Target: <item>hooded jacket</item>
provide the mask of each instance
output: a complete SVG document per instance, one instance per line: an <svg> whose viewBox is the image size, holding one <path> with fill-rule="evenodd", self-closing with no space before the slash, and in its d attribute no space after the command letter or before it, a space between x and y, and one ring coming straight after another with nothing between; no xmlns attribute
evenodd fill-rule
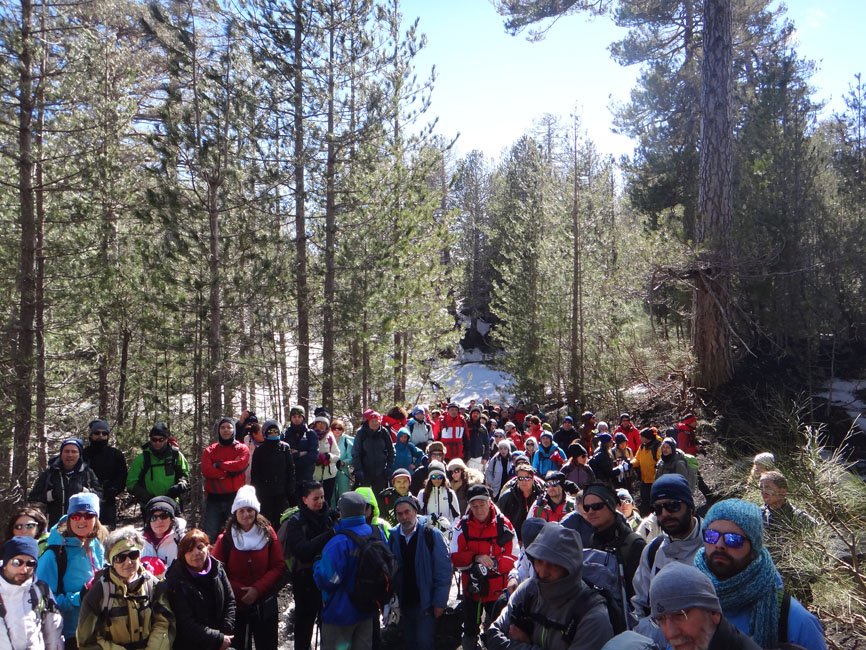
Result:
<svg viewBox="0 0 866 650"><path fill-rule="evenodd" d="M366 420L356 433L352 449L352 456L356 477L359 481L365 478L371 480L378 477L390 477L393 470L394 456L394 448L390 434L387 429L381 426L378 430L373 431Z"/></svg>
<svg viewBox="0 0 866 650"><path fill-rule="evenodd" d="M205 479L205 489L208 495L220 496L222 498L232 498L239 488L245 484L245 472L250 462L250 452L248 446L232 437L228 445L222 444L219 439L219 426L224 422L233 422L227 418L223 418L214 426L212 434L217 440L206 447L202 453L201 464L202 473Z"/></svg>
<svg viewBox="0 0 866 650"><path fill-rule="evenodd" d="M73 469L68 472L64 470L60 454L49 460L48 466L38 477L29 494L29 500L45 503L49 526L57 523L66 512L70 496L82 492L95 492L102 499L102 490L99 480L84 458L80 457Z"/></svg>
<svg viewBox="0 0 866 650"><path fill-rule="evenodd" d="M363 496L368 504L372 507L372 522L379 527L386 539L389 537L391 524L386 519L382 518L376 495L370 487L358 487L355 491Z"/></svg>
<svg viewBox="0 0 866 650"><path fill-rule="evenodd" d="M412 474L421 461L423 454L409 439L406 429L401 429L397 435L397 441L394 446L395 450L393 469L404 468Z"/></svg>
<svg viewBox="0 0 866 650"><path fill-rule="evenodd" d="M162 538L156 539L147 523L151 514L160 509L167 511L168 504L162 504L167 507L160 507L160 501L150 503L144 514L145 526L142 533L146 543L141 554L142 558L157 557L162 561L166 568L171 567L177 558L177 550L178 544L186 532L186 519L177 516L176 509L173 515L172 526Z"/></svg>
<svg viewBox="0 0 866 650"><path fill-rule="evenodd" d="M127 465L123 453L118 449L108 444L108 438L101 439L91 439L89 445L83 449L83 457L98 478L102 488L104 499L113 499L125 489L127 474Z"/></svg>
<svg viewBox="0 0 866 650"><path fill-rule="evenodd" d="M637 427L630 423L628 428L624 428L621 424L616 427L612 433L613 437L618 433L623 433L627 438L627 445L634 455L641 444L639 430Z"/></svg>
<svg viewBox="0 0 866 650"><path fill-rule="evenodd" d="M433 440L432 426L425 421L419 421L413 417L410 417L407 422L406 427L410 433L410 442L415 445L425 445Z"/></svg>
<svg viewBox="0 0 866 650"><path fill-rule="evenodd" d="M0 625L5 625L4 633L0 632L0 650L13 650L27 648L27 650L62 650L64 646L62 634L63 619L56 603L50 595L43 597L34 575L19 586L0 578L0 596L6 612ZM39 599L33 603L34 594Z"/></svg>
<svg viewBox="0 0 866 650"><path fill-rule="evenodd" d="M317 455L314 468L313 479L320 482L335 478L337 474L336 462L340 460L341 452L334 436L330 431L326 431L320 439L316 431L317 439Z"/></svg>
<svg viewBox="0 0 866 650"><path fill-rule="evenodd" d="M437 519L446 519L452 524L461 517L457 495L448 487L443 482L442 486L431 488L428 496L422 505L422 513L426 515L435 515ZM423 491L419 496L423 497Z"/></svg>
<svg viewBox="0 0 866 650"><path fill-rule="evenodd" d="M446 460L450 460L463 457L464 437L466 436L467 422L459 413L456 417L452 417L447 412L440 417L439 439L445 446L445 454Z"/></svg>
<svg viewBox="0 0 866 650"><path fill-rule="evenodd" d="M504 458L498 452L492 456L488 462L485 470L486 482L491 488L496 499L507 481L514 475L513 468L513 464L510 453Z"/></svg>
<svg viewBox="0 0 866 650"><path fill-rule="evenodd" d="M661 441L657 438L647 443L642 443L635 454L635 461L640 471L640 476L642 483L652 484L656 477L656 466L660 459L660 449Z"/></svg>
<svg viewBox="0 0 866 650"><path fill-rule="evenodd" d="M566 460L566 455L563 451L551 438L551 446L546 449L540 444L532 459L532 464L538 475L543 477L548 471L559 469Z"/></svg>
<svg viewBox="0 0 866 650"><path fill-rule="evenodd" d="M680 474L688 480L690 488L694 491L696 482L696 472L688 464L682 451L678 449L676 442L673 438L666 438L662 444L666 443L672 447L672 453L667 458L662 454L660 446L659 453L660 459L656 466L656 472L655 479L666 474Z"/></svg>
<svg viewBox="0 0 866 650"><path fill-rule="evenodd" d="M37 578L45 582L51 589L63 616L63 633L66 638L73 638L76 630L81 602L81 588L93 578L97 571L103 567L104 559L103 545L95 538L88 539L83 547L78 537L67 537L58 532L58 528L64 528L67 518L65 514L49 533L48 542L49 547L39 559L36 571ZM62 578L63 591L58 591L58 567L56 555L51 546L63 546L66 554L66 568Z"/></svg>
<svg viewBox="0 0 866 650"><path fill-rule="evenodd" d="M258 496L290 498L295 492L295 468L291 447L285 442L279 439L265 440L253 455L250 484L254 486ZM262 427L263 433L271 428L280 425L274 420L267 420Z"/></svg>
<svg viewBox="0 0 866 650"><path fill-rule="evenodd" d="M487 649L492 650L596 650L614 636L604 599L584 583L582 577L582 546L579 534L556 523L547 523L527 550L527 556L541 558L567 570L567 574L556 580L544 582L535 576L520 584L509 600L505 609L487 632ZM507 634L511 623L520 627L530 636L531 644L512 641ZM578 623L568 639L567 631L576 618Z"/></svg>

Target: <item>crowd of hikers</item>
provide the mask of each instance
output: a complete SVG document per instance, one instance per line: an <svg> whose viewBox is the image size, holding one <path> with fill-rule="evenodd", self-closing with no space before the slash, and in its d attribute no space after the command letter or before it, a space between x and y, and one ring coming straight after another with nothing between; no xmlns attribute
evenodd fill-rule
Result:
<svg viewBox="0 0 866 650"><path fill-rule="evenodd" d="M123 454L111 445L108 421L91 421L88 442L67 438L29 491L29 505L18 508L7 521L0 570L0 649L277 649L281 619L293 632L295 650L379 649L401 636L402 647L505 650L632 649L717 650L767 648L826 649L822 625L785 587L770 552L783 546L794 530L818 523L787 501L787 481L768 452L755 457L753 477L764 503L715 498L701 478L695 458L707 444L696 436L697 419L689 414L661 436L655 427L638 428L626 412L612 428L589 412L563 418L555 431L539 406L475 404L363 412L362 424L352 433L350 421L317 409L310 419L302 406L291 407L288 426L244 412L239 420L220 418L200 459L207 504L197 527L183 518L183 502L189 498L190 466L166 423L155 424L128 469ZM141 504L142 526L117 526L117 500L125 490ZM295 610L288 616L277 603L280 590L292 591Z"/></svg>

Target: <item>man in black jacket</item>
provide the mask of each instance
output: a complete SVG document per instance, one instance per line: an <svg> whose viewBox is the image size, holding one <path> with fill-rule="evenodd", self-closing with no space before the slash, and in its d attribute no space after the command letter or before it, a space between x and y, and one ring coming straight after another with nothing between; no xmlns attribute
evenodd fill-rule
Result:
<svg viewBox="0 0 866 650"><path fill-rule="evenodd" d="M123 453L118 449L109 444L110 427L107 421L100 419L96 419L89 423L89 444L83 451L84 458L94 472L101 483L103 493L100 505L100 521L112 530L116 525L116 498L125 488L127 476L127 467Z"/></svg>
<svg viewBox="0 0 866 650"><path fill-rule="evenodd" d="M721 606L712 583L708 577L696 567L679 562L673 562L662 569L653 580L650 590L650 598L652 605L651 617L661 630L672 649L687 648L697 650L758 650L760 646L730 623L721 613Z"/></svg>

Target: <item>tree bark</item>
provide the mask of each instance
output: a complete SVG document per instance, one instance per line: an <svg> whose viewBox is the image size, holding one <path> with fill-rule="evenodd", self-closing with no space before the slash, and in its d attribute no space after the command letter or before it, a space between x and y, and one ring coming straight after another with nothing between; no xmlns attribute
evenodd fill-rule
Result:
<svg viewBox="0 0 866 650"><path fill-rule="evenodd" d="M334 5L330 4L329 47L327 88L328 96L328 109L327 156L325 176L326 184L325 228L325 264L323 313L322 388L321 403L330 413L334 413L334 352L335 340L333 309L336 295L334 258L336 251L335 246L336 224L336 148L334 128L335 124L335 81L334 77L335 37Z"/></svg>
<svg viewBox="0 0 866 650"><path fill-rule="evenodd" d="M20 208L19 218L20 242L16 287L19 299L19 306L16 321L16 344L13 362L15 382L14 447L12 473L13 485L27 486L28 460L32 411L32 381L34 366L34 335L36 276L35 271L36 237L33 178L34 165L32 153L32 121L34 105L32 83L32 0L21 0L21 50L19 60L18 184Z"/></svg>
<svg viewBox="0 0 866 650"><path fill-rule="evenodd" d="M702 63L700 187L699 200L700 220L697 239L704 252L700 260L694 299L694 314L692 342L698 364L697 383L705 388L713 389L727 382L732 377L731 326L728 317L731 254L730 247L730 228L732 217L732 201L731 197L733 120L732 115L732 17L731 0L706 0L704 4L704 54Z"/></svg>
<svg viewBox="0 0 866 650"><path fill-rule="evenodd" d="M578 150L577 125L575 122L573 140L573 186L572 190L573 248L572 291L572 312L569 347L570 351L569 366L568 407L574 407L580 399L580 368L581 360L578 348L579 340L581 286L580 282L581 262L579 199Z"/></svg>

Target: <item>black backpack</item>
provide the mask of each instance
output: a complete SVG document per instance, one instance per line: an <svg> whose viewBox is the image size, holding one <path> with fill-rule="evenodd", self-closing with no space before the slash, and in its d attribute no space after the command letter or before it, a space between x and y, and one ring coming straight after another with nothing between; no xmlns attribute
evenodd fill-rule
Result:
<svg viewBox="0 0 866 650"><path fill-rule="evenodd" d="M382 611L393 595L394 591L394 581L398 568L394 555L382 539L379 529L374 527L371 534L363 537L350 530L345 530L338 532L350 539L356 548L349 553L358 558L355 576L354 588L349 595L350 601L360 613L374 613Z"/></svg>

